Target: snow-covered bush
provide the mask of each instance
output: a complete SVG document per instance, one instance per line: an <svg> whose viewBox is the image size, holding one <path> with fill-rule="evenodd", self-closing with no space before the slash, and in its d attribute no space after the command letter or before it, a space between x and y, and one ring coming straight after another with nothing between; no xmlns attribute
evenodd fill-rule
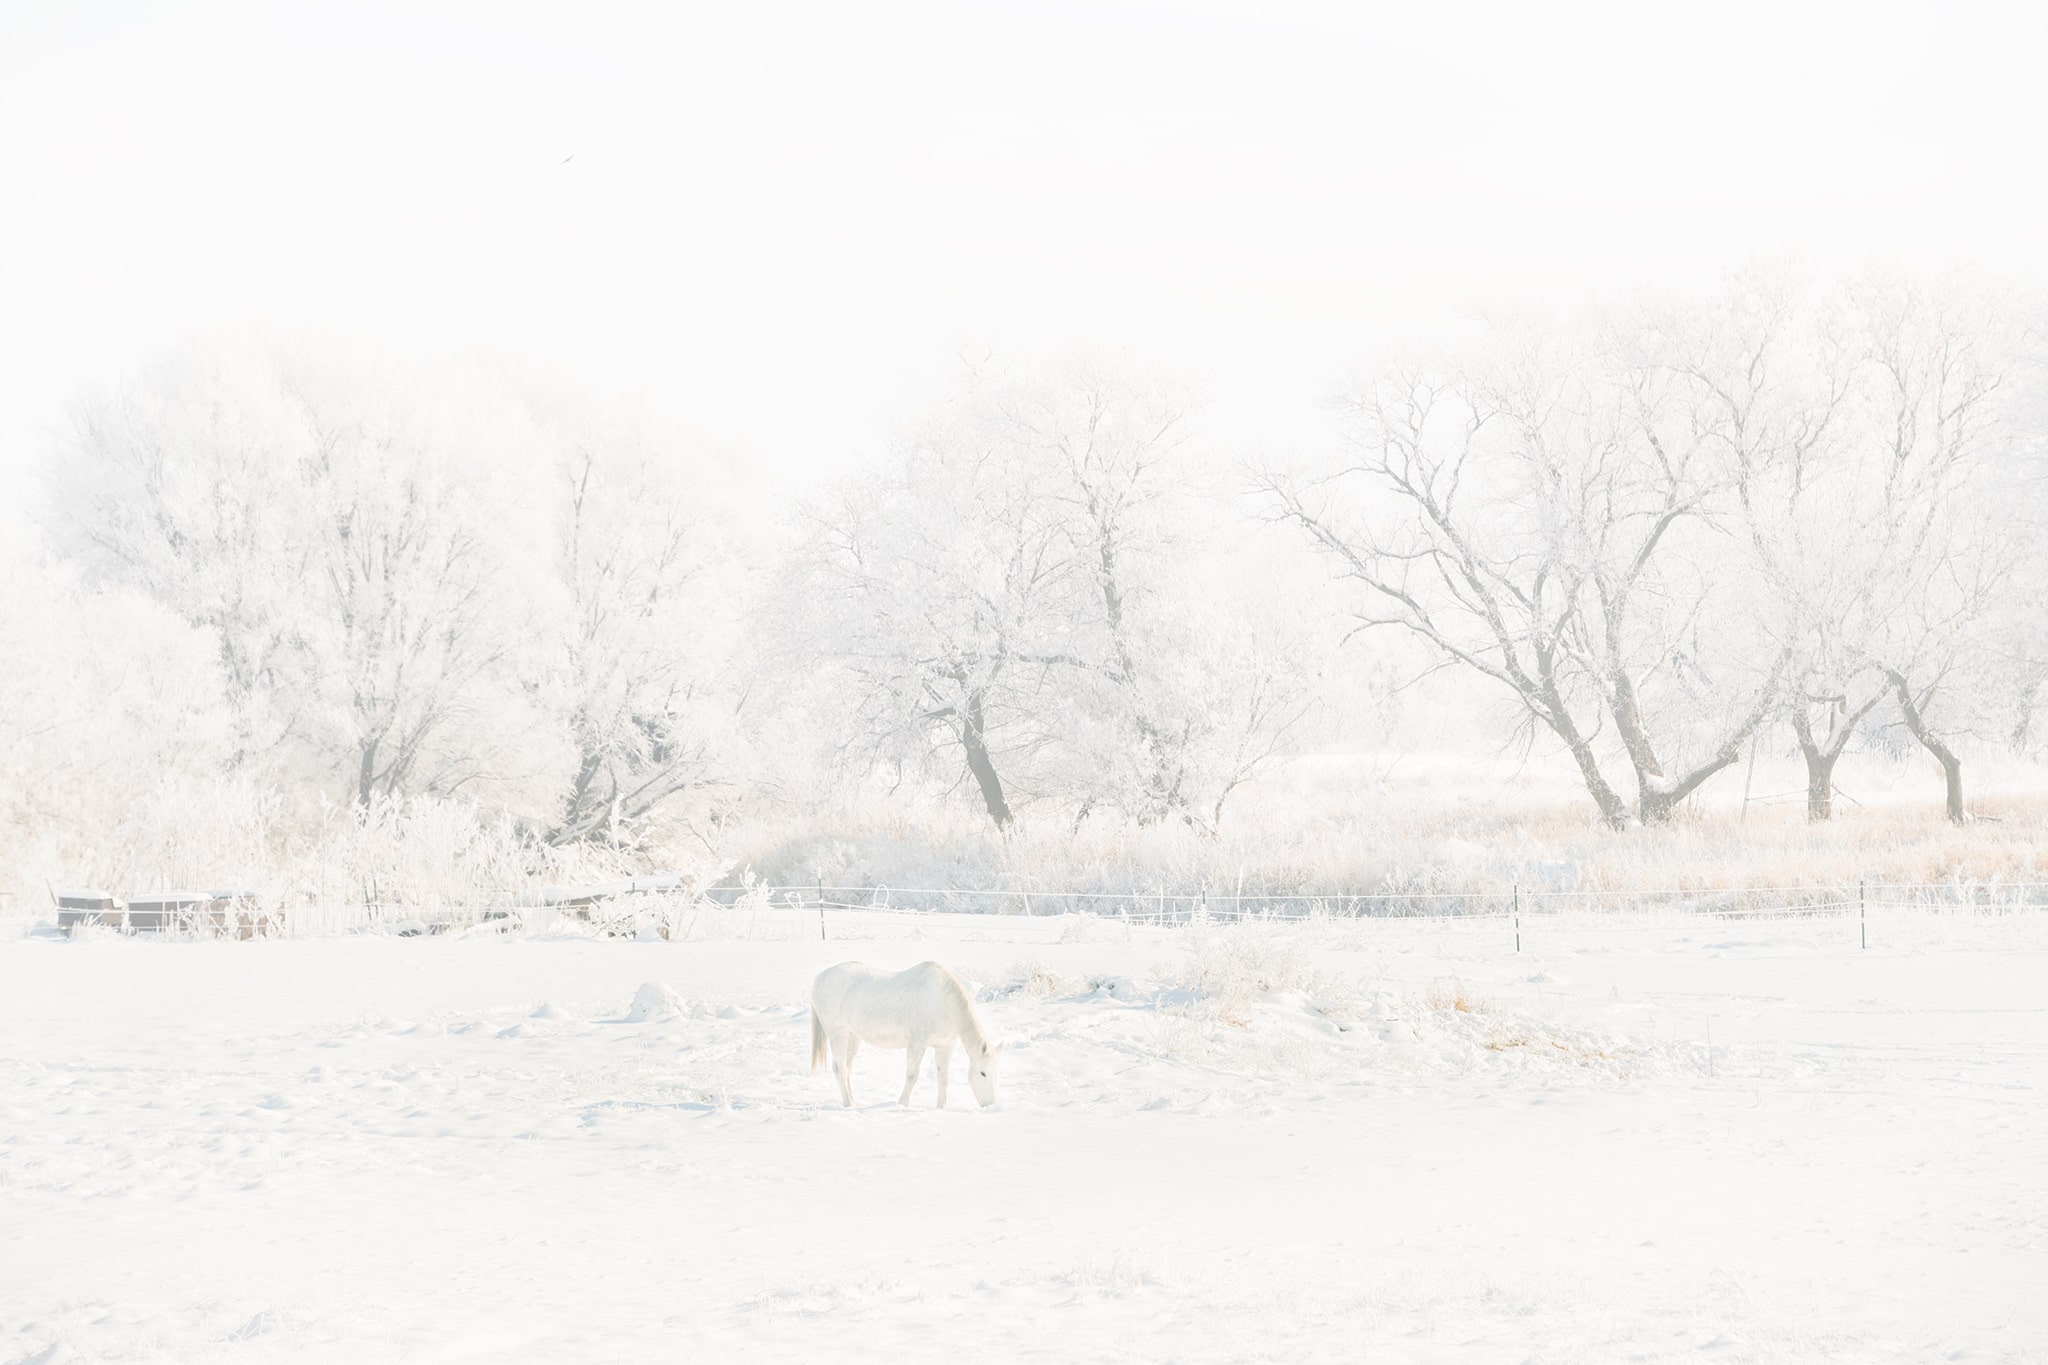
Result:
<svg viewBox="0 0 2048 1365"><path fill-rule="evenodd" d="M1297 932L1260 925L1246 925L1217 930L1197 925L1188 931L1187 953L1180 969L1168 982L1224 1022L1242 1025L1248 1021L1252 1007L1266 995L1284 992L1314 992L1329 985L1313 966L1311 955Z"/></svg>

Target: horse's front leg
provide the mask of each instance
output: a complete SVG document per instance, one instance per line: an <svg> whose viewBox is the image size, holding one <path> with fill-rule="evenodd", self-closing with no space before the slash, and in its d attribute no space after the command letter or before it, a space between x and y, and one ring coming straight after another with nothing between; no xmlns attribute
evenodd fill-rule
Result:
<svg viewBox="0 0 2048 1365"><path fill-rule="evenodd" d="M927 1044L922 1039L912 1043L906 1050L906 1079L899 1103L905 1106L909 1105L912 1092L914 1088Z"/></svg>
<svg viewBox="0 0 2048 1365"><path fill-rule="evenodd" d="M933 1050L936 1070L937 1092L937 1108L944 1109L947 1104L948 1082L953 1045L949 1043L934 1044Z"/></svg>

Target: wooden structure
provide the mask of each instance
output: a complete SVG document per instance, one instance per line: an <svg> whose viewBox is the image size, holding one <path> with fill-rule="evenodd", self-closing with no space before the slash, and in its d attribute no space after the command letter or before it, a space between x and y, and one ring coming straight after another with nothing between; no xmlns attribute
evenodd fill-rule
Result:
<svg viewBox="0 0 2048 1365"><path fill-rule="evenodd" d="M277 934L281 927L279 913L263 907L256 893L241 891L183 891L137 894L124 901L104 891L54 891L59 931L74 933L82 925L104 926L123 932L178 932L243 939Z"/></svg>

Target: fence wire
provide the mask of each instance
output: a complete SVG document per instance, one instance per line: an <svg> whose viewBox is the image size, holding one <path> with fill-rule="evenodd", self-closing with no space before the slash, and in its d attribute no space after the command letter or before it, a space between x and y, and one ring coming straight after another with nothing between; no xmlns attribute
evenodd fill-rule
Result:
<svg viewBox="0 0 2048 1365"><path fill-rule="evenodd" d="M1465 921L1526 919L1537 922L1570 914L1656 913L1725 919L1788 919L1837 917L1900 909L1993 913L2026 913L2048 910L2048 883L1872 883L1724 888L1600 889L1504 888L1417 892L1393 890L1334 894L1069 890L808 885L726 886L691 892L632 892L592 898L587 904L535 904L535 898L509 896L467 905L417 904L396 900L358 903L339 912L341 920L358 918L372 924L417 923L433 930L452 925L570 919L588 922L665 918L709 908L832 916L864 911L896 915L1047 918L1080 915L1146 926L1315 920L1440 919Z"/></svg>
<svg viewBox="0 0 2048 1365"><path fill-rule="evenodd" d="M706 889L594 891L567 896L561 888L533 888L487 895L467 903L390 896L276 909L266 920L265 936L314 937L366 931L432 935L484 927L522 933L581 923L596 932L687 937L706 916L752 915L751 924L814 924L819 936L829 936L834 920L866 915L1024 920L1077 916L1152 927L1263 922L1414 920L1589 925L1641 915L1728 920L1783 920L1855 917L1904 909L1941 913L2024 914L2048 910L2048 882L1874 882L1729 888L1569 889L1516 886L1434 891L1383 890L1321 894L1223 891L1130 891L808 885L725 885Z"/></svg>

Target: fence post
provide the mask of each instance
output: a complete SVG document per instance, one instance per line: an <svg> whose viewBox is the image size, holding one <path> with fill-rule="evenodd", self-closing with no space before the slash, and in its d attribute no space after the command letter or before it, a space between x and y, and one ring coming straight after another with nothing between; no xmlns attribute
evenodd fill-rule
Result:
<svg viewBox="0 0 2048 1365"><path fill-rule="evenodd" d="M1859 924L1860 944L1861 950L1867 950L1867 899L1864 879L1859 878Z"/></svg>
<svg viewBox="0 0 2048 1365"><path fill-rule="evenodd" d="M822 878L820 874L817 883L817 898L821 941L826 941L826 929L825 906L822 884Z"/></svg>
<svg viewBox="0 0 2048 1365"><path fill-rule="evenodd" d="M1519 924L1519 884L1517 880L1513 887L1513 903L1514 921L1515 951L1518 955L1521 950L1521 938Z"/></svg>

